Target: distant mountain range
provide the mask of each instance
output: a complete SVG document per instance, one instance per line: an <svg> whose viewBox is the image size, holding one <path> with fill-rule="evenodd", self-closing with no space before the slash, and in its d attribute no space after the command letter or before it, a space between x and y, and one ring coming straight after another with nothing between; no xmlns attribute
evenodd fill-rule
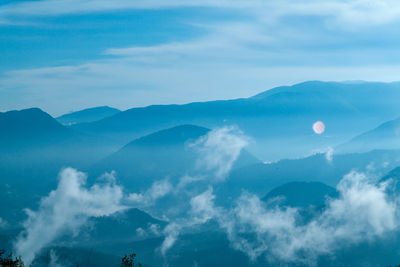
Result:
<svg viewBox="0 0 400 267"><path fill-rule="evenodd" d="M20 136L33 142L32 136L39 136L39 129L45 142L62 140L71 135L80 136L88 146L94 144L103 151L98 157L103 157L139 137L168 128L184 124L201 125L208 128L220 127L226 125L236 125L253 139L248 149L259 158L269 161L274 161L285 158L301 157L329 146L333 147L346 142L355 136L367 131L382 123L400 115L400 108L396 101L400 94L400 83L353 83L319 82L315 81L288 86L274 88L249 98L230 100L192 103L183 105L165 105L131 109L123 111L108 107L98 107L75 112L58 117L57 121L69 126L65 128L43 111L42 118L35 117L42 111L35 109L1 113L0 127L3 131L1 141L4 147L14 144L24 144L20 141L8 141ZM370 133L354 139L342 152L363 152L373 149L390 149L396 141L397 126L393 125L393 130L375 129L387 135L394 134L394 138L385 143ZM326 132L319 136L312 131L312 124L318 120L324 121L326 128ZM11 132L13 127L21 127L15 135ZM20 116L19 120L14 116ZM39 140L34 142L40 144Z"/></svg>
<svg viewBox="0 0 400 267"><path fill-rule="evenodd" d="M377 127L371 130L356 136L349 141L337 147L338 151L343 153L350 152L362 152L369 151L375 149L400 149L400 118L388 121L381 124Z"/></svg>
<svg viewBox="0 0 400 267"><path fill-rule="evenodd" d="M98 121L87 123L80 123L70 126L75 130L87 133L105 136L113 140L115 146L121 146L133 139L160 130L182 124L188 124L201 125L208 128L213 128L225 125L237 125L247 134L254 138L257 144L250 145L250 149L256 156L265 160L277 160L282 158L303 156L322 146L333 146L346 141L354 136L370 129L383 122L394 118L400 115L400 107L397 101L400 96L400 83L354 83L322 82L314 81L294 85L274 88L252 97L248 98L220 101L201 102L182 105L160 105L129 109ZM320 136L312 132L312 124L320 119L327 126L324 134Z"/></svg>
<svg viewBox="0 0 400 267"><path fill-rule="evenodd" d="M92 122L106 118L116 114L120 112L118 109L106 106L99 106L101 107L97 107L85 109L78 111L73 112L60 116L56 118L61 124L66 125L71 125L79 123L85 123Z"/></svg>
<svg viewBox="0 0 400 267"><path fill-rule="evenodd" d="M243 189L257 194L261 197L274 188L290 182L320 182L335 187L342 178L346 174L353 170L366 173L375 176L382 176L394 168L400 165L400 150L376 150L364 153L338 154L332 155L332 160L328 160L325 154L318 154L303 158L297 159L287 159L271 163L261 163L245 166L232 171L222 187L218 189L219 195L230 195L233 199L239 195Z"/></svg>
<svg viewBox="0 0 400 267"><path fill-rule="evenodd" d="M400 83L343 83L315 81L275 88L249 98L174 105L152 106L121 111L108 107L99 107L66 114L56 119L38 108L0 113L0 191L4 193L0 202L0 216L8 225L0 230L0 247L9 245L20 229L21 222L25 217L24 208L36 209L40 199L56 187L58 171L63 167L71 166L87 172L89 186L104 172L115 171L117 181L124 189L125 193L144 192L156 181L167 179L175 186L183 175L199 174L196 163L199 153L189 145L215 128L236 125L249 136L250 146L242 151L225 181L213 184L216 206L231 207L238 196L247 191L263 199L262 205L277 205L282 208L297 207L304 218L310 218L325 208L325 199L337 197L336 185L343 176L352 170L361 171L378 180L399 182L400 176L400 118L400 106L397 102L400 96ZM167 223L167 218L157 219L142 210L131 209L114 216L92 219L75 241L72 248L64 245L69 241L65 236L52 249L72 263L90 262L98 267L119 264L121 254L135 252L153 266L166 259L156 252L163 239L160 233ZM249 261L246 255L232 248L224 233L215 230L214 221L191 232L184 232L168 253L168 262L172 266L212 265L269 266L264 258L254 262ZM346 262L355 262L354 252L361 252L366 262L383 262L389 251L394 259L399 253L396 241L385 245L366 244L352 251L339 253L338 258L346 258ZM162 210L173 202L176 210L184 200L166 195L155 207ZM312 131L312 124L318 120L325 122L326 130L321 136ZM194 183L192 193L205 192L210 181ZM49 249L38 258L45 266L49 261ZM335 266L328 256L320 266ZM334 147L326 153L328 147Z"/></svg>

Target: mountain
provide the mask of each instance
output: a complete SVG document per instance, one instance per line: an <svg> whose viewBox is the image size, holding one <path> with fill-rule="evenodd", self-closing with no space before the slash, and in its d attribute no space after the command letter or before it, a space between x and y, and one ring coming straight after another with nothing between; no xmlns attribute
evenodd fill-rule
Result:
<svg viewBox="0 0 400 267"><path fill-rule="evenodd" d="M379 181L380 182L389 182L390 184L391 185L387 188L390 189L391 191L391 192L397 195L400 191L400 166L397 166L385 174Z"/></svg>
<svg viewBox="0 0 400 267"><path fill-rule="evenodd" d="M257 157L270 161L290 157L300 157L322 147L331 146L344 142L353 136L369 129L383 121L388 120L400 115L400 108L396 100L400 95L400 83L348 83L311 81L294 85L274 88L252 97L240 99L190 103L182 105L157 105L140 108L133 108L95 122L75 124L72 128L82 132L99 134L108 137L113 140L115 146L120 146L134 139L152 132L182 124L189 124L202 125L208 128L214 128L226 125L236 125L248 135L253 137L255 141L249 148ZM324 135L317 135L312 130L313 123L319 120L323 121L327 127Z"/></svg>
<svg viewBox="0 0 400 267"><path fill-rule="evenodd" d="M273 189L265 196L261 199L266 203L267 207L273 208L277 206L284 208L288 207L297 209L299 215L296 219L298 223L302 224L310 222L310 220L321 214L325 209L327 200L337 198L339 195L335 188L332 187L320 182L301 182L298 181L294 182L290 182L277 187Z"/></svg>
<svg viewBox="0 0 400 267"><path fill-rule="evenodd" d="M71 125L79 123L86 123L95 121L100 120L113 115L120 112L118 109L106 106L99 106L101 107L97 107L85 109L78 111L65 114L56 118L61 124L66 125Z"/></svg>
<svg viewBox="0 0 400 267"><path fill-rule="evenodd" d="M261 163L245 166L232 171L223 186L218 188L219 195L230 196L234 199L244 190L263 196L268 192L273 189L284 184L297 181L310 182L320 182L335 187L340 180L348 173L353 170L379 176L400 165L400 150L376 150L365 153L334 154L331 159L325 154L316 154L308 157L297 159L288 159L266 164Z"/></svg>
<svg viewBox="0 0 400 267"><path fill-rule="evenodd" d="M327 197L335 198L338 194L335 188L332 187L320 182L291 182L280 186L270 191L263 199L263 201L271 201L274 199L279 198L279 204L285 206L296 207L323 206L325 203Z"/></svg>
<svg viewBox="0 0 400 267"><path fill-rule="evenodd" d="M0 204L0 211L1 217L7 216L12 224L25 216L23 208L33 207L39 200L42 195L46 194L57 185L57 177L61 168L68 166L79 168L92 164L111 153L108 146L103 144L104 139L98 139L94 136L79 133L62 125L48 114L37 108L31 108L18 111L11 111L0 113L0 175L1 179L0 190L5 193Z"/></svg>
<svg viewBox="0 0 400 267"><path fill-rule="evenodd" d="M47 146L64 140L72 136L72 131L69 129L63 126L48 114L37 108L31 108L18 111L11 111L0 113L0 152L15 152L19 150L26 150L35 147Z"/></svg>
<svg viewBox="0 0 400 267"><path fill-rule="evenodd" d="M119 181L129 188L138 189L144 189L151 185L152 182L166 178L176 179L195 170L198 156L197 151L188 145L200 137L206 135L210 130L206 128L193 125L181 125L153 133L134 140L129 143L119 150L102 160L92 166L88 172L96 176L108 171L116 171ZM232 168L238 168L247 165L258 163L260 161L245 150L243 150Z"/></svg>
<svg viewBox="0 0 400 267"><path fill-rule="evenodd" d="M349 151L358 152L362 152L369 151L375 149L400 149L400 118L388 121L371 130L361 134L353 138L348 142L341 145L336 148L340 151L348 152Z"/></svg>
<svg viewBox="0 0 400 267"><path fill-rule="evenodd" d="M52 249L60 258L60 264L64 263L67 267L74 263L73 266L81 265L88 262L88 257L90 257L90 266L120 266L121 258L126 254L135 252L132 247L125 246L126 242L135 242L156 237L159 237L160 233L167 223L154 218L145 212L135 208L130 208L113 214L109 216L91 218L81 230L70 237L67 235L62 237L50 247L44 249L36 259L33 266L49 266L50 257L49 253ZM16 237L20 234L21 228L10 230L0 228L0 248L11 251L13 243ZM75 244L71 247L62 247L67 244ZM115 254L110 254L111 250ZM108 248L112 245L113 249Z"/></svg>
<svg viewBox="0 0 400 267"><path fill-rule="evenodd" d="M71 242L79 242L80 246L90 247L94 246L98 249L109 246L111 244L136 241L157 237L167 224L167 222L156 219L147 213L136 208L128 208L130 209L123 210L109 216L91 218L83 229L81 230L79 235L72 237Z"/></svg>
<svg viewBox="0 0 400 267"><path fill-rule="evenodd" d="M0 155L3 154L1 164L13 164L12 161L23 162L23 166L28 166L33 163L48 165L48 160L63 165L75 164L82 165L98 160L116 149L109 146L104 138L99 138L95 135L77 132L61 124L47 113L37 108L31 108L18 111L11 111L0 113Z"/></svg>

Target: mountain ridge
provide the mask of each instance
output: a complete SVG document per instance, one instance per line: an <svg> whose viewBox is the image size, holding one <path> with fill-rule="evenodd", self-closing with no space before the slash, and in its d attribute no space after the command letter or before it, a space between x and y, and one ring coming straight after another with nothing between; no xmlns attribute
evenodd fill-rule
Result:
<svg viewBox="0 0 400 267"><path fill-rule="evenodd" d="M116 114L117 113L122 112L118 109L107 106L97 106L99 107L88 108L72 112L56 117L56 120L63 124L64 125L71 125L79 123L86 123L96 121Z"/></svg>

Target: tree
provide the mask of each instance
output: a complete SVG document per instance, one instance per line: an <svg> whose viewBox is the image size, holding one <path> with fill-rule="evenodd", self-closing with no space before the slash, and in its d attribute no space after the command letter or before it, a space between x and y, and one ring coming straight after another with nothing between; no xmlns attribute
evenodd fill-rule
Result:
<svg viewBox="0 0 400 267"><path fill-rule="evenodd" d="M21 258L22 257L18 257L14 258L11 252L8 256L5 256L6 251L4 250L0 250L0 267L24 267L24 264Z"/></svg>
<svg viewBox="0 0 400 267"><path fill-rule="evenodd" d="M133 254L129 254L124 256L121 260L121 267L132 267L134 266L134 262L136 257L136 255L134 252ZM138 263L138 267L142 267L142 264L140 263Z"/></svg>

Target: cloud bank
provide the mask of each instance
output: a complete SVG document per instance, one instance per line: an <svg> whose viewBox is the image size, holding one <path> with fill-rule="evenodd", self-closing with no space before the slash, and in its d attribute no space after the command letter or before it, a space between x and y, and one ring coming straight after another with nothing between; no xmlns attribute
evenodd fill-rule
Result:
<svg viewBox="0 0 400 267"><path fill-rule="evenodd" d="M292 208L269 208L256 196L245 192L236 202L235 207L230 210L215 206L213 201L215 197L207 191L203 194L196 197L202 199L201 203L207 204L195 205L191 211L208 220L214 219L218 222L221 228L225 230L233 248L245 252L253 261L262 256L271 261L290 262L299 261L309 264L313 264L319 255L330 254L336 250L367 241L371 241L385 236L399 228L399 204L397 198L386 193L388 183L373 184L364 174L352 172L343 178L337 187L340 195L337 199L329 199L323 212L304 225L298 224L299 210Z"/></svg>
<svg viewBox="0 0 400 267"><path fill-rule="evenodd" d="M166 209L162 215L170 223L163 229L151 229L165 237L158 251L165 257L183 232L191 232L198 226L211 221L216 221L220 229L225 232L232 247L247 254L250 260L266 259L271 262L277 262L314 264L320 255L329 255L340 249L364 242L384 238L399 229L399 200L394 194L390 194L391 181L377 183L364 173L351 172L342 178L337 187L340 196L334 199L327 199L323 210L305 223L301 220L301 209L267 205L258 196L245 192L229 207L217 206L216 201L218 197L214 192L213 186L217 183L223 183L234 162L248 141L236 128L224 127L210 132L196 141L194 145L199 151L199 167L211 172L213 177L204 177L200 179L185 175L176 185L167 180L156 181L146 192L127 195L127 201L145 210L158 205L158 201L169 195L177 199L185 205L176 205L179 209L179 213ZM15 243L15 250L29 265L38 252L63 234L77 232L85 223L89 217L106 216L125 208L120 204L124 197L121 188L115 184L112 175L107 175L108 181L102 185L96 184L88 189L84 187L86 175L68 167L60 173L60 181L58 187L42 200L37 211L27 211L30 218L24 223L25 229ZM200 193L190 190L188 186L200 182L207 187ZM138 234L145 234L143 229L138 229Z"/></svg>
<svg viewBox="0 0 400 267"><path fill-rule="evenodd" d="M87 176L83 173L71 168L66 168L60 172L58 187L46 197L42 198L38 210L26 210L28 217L24 224L24 230L13 245L17 255L21 256L27 266L29 266L39 252L57 238L66 233L76 233L86 222L88 218L93 217L107 216L126 208L120 204L123 196L121 187L117 186L111 175L106 176L107 181L103 184L96 184L88 189L85 186Z"/></svg>

